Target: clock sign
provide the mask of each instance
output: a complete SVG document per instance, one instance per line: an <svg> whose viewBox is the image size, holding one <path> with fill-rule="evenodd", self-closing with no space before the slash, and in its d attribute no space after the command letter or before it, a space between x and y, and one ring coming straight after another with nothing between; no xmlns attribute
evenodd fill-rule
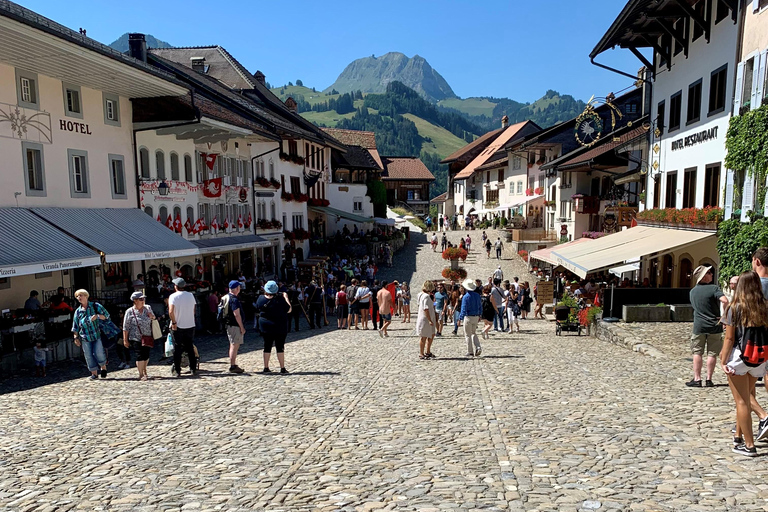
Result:
<svg viewBox="0 0 768 512"><path fill-rule="evenodd" d="M603 131L603 123L601 117L592 109L588 108L576 118L574 133L575 137L580 144L587 147L591 146L599 140Z"/></svg>

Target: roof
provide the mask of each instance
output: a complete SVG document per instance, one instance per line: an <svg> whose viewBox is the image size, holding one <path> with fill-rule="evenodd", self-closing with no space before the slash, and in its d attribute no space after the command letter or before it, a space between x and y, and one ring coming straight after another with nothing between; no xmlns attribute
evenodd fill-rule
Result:
<svg viewBox="0 0 768 512"><path fill-rule="evenodd" d="M363 131L344 129L322 127L321 130L335 138L343 144L357 146L367 149L377 149L375 138L375 133L370 131Z"/></svg>
<svg viewBox="0 0 768 512"><path fill-rule="evenodd" d="M382 174L382 180L415 180L434 181L435 177L433 175L419 157L381 157L384 164L384 171Z"/></svg>
<svg viewBox="0 0 768 512"><path fill-rule="evenodd" d="M308 206L308 211L319 213L326 215L331 215L350 220L354 222L363 223L373 223L375 219L366 217L328 206L329 207L313 206Z"/></svg>
<svg viewBox="0 0 768 512"><path fill-rule="evenodd" d="M441 203L446 201L447 199L447 192L445 192L441 194L432 199L431 202L436 203Z"/></svg>
<svg viewBox="0 0 768 512"><path fill-rule="evenodd" d="M383 167L378 164L368 150L358 146L347 146L346 154L338 151L332 151L332 160L333 168L342 168L360 170L370 169L373 170L383 170Z"/></svg>
<svg viewBox="0 0 768 512"><path fill-rule="evenodd" d="M71 237L26 209L20 208L1 208L0 213L0 229L3 233L3 244L0 244L0 277L15 276L100 265L102 260L97 252Z"/></svg>
<svg viewBox="0 0 768 512"><path fill-rule="evenodd" d="M476 168L476 171L481 171L494 169L504 167L508 164L509 158L508 156L504 156L498 159L499 152L497 152L492 159L488 162Z"/></svg>
<svg viewBox="0 0 768 512"><path fill-rule="evenodd" d="M172 231L139 209L127 208L33 208L33 213L92 248L104 253L106 263L189 256L199 254L198 247Z"/></svg>
<svg viewBox="0 0 768 512"><path fill-rule="evenodd" d="M648 115L640 120L640 124L633 123L632 126L626 126L612 132L606 134L599 139L597 143L590 147L581 147L541 166L541 170L553 169L557 170L560 169L573 168L589 164L594 158L620 148L630 142L645 136L649 130L649 126L641 121L647 121Z"/></svg>
<svg viewBox="0 0 768 512"><path fill-rule="evenodd" d="M199 248L200 254L209 254L219 252L224 252L236 250L240 250L270 246L272 243L257 235L252 235L231 236L211 238L192 241L192 244Z"/></svg>
<svg viewBox="0 0 768 512"><path fill-rule="evenodd" d="M505 129L500 127L499 129L493 130L476 139L460 149L452 153L440 162L442 164L446 164L451 163L460 159L464 156L476 149L480 149L486 146Z"/></svg>
<svg viewBox="0 0 768 512"><path fill-rule="evenodd" d="M515 139L526 126L534 126L538 128L536 124L530 121L525 121L507 127L477 156L462 170L455 176L454 180L460 180L469 178L478 167L488 162L495 153L510 141Z"/></svg>

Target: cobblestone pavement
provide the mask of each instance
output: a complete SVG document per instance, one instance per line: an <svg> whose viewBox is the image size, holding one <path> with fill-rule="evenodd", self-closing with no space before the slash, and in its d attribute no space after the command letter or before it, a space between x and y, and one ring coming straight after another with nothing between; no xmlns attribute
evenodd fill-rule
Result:
<svg viewBox="0 0 768 512"><path fill-rule="evenodd" d="M447 335L434 342L438 360L420 361L413 326L395 322L391 338L382 340L374 331L340 332L330 329L292 334L286 349L290 375L260 375L260 341L250 332L239 363L250 372L236 377L226 373L226 340L200 339L202 376L136 382L134 369L113 372L103 381L55 377L49 385L37 386L24 377L4 382L0 403L0 508L19 511L88 510L415 510L644 511L768 510L768 470L763 459L740 459L729 451L733 414L729 390L722 386L694 390L683 387L684 361L647 357L590 337L556 336L551 322L527 320L521 334L497 334L484 343L483 357L467 360L463 339ZM383 274L416 283L437 275L445 263L425 244L411 244ZM467 263L472 276L485 277L497 264L473 250ZM504 260L505 275L525 268L519 260ZM166 377L168 368L153 362L149 374Z"/></svg>

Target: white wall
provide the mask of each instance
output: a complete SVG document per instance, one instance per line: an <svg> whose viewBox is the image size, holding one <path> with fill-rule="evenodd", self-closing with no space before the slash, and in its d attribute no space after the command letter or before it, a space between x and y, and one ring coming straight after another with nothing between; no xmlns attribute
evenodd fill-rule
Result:
<svg viewBox="0 0 768 512"><path fill-rule="evenodd" d="M349 184L329 183L327 186L327 197L331 207L365 217L373 217L373 206L370 199L367 195L367 186L362 184ZM343 219L336 220L335 216L331 216L327 220L327 232L329 236L334 235L337 230L342 230L345 224L352 230L356 223L359 229L368 229L372 224L365 225L353 222L347 219ZM361 201L363 207L362 211L354 211L354 201Z"/></svg>

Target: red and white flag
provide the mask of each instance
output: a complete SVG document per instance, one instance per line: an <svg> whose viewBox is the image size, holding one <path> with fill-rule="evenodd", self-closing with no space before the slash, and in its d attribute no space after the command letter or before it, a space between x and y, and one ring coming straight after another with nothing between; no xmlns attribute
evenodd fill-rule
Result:
<svg viewBox="0 0 768 512"><path fill-rule="evenodd" d="M160 215L158 213L157 220L156 218L157 222L163 223L162 222Z"/></svg>
<svg viewBox="0 0 768 512"><path fill-rule="evenodd" d="M208 229L207 225L206 225L204 220L201 216L201 218L198 218L193 227L194 230L193 233L196 234Z"/></svg>
<svg viewBox="0 0 768 512"><path fill-rule="evenodd" d="M219 226L218 221L216 216L215 215L211 223L210 228L217 231L219 230Z"/></svg>
<svg viewBox="0 0 768 512"><path fill-rule="evenodd" d="M214 169L215 161L216 163L217 154L209 154L203 153L203 156L205 160L206 166L210 169L208 170L212 170Z"/></svg>
<svg viewBox="0 0 768 512"><path fill-rule="evenodd" d="M229 229L230 225L228 217L226 218L225 218L223 226L225 232Z"/></svg>
<svg viewBox="0 0 768 512"><path fill-rule="evenodd" d="M213 178L215 179L204 180L203 184L203 188L204 196L210 198L214 198L221 197L222 193L222 178Z"/></svg>
<svg viewBox="0 0 768 512"><path fill-rule="evenodd" d="M183 224L182 226L181 218L179 213L177 213L174 222L174 231L179 234L182 234L182 230Z"/></svg>
<svg viewBox="0 0 768 512"><path fill-rule="evenodd" d="M173 231L174 229L174 225L172 215L167 215L166 219L165 226Z"/></svg>
<svg viewBox="0 0 768 512"><path fill-rule="evenodd" d="M189 234L194 234L193 232L194 226L192 222L191 222L189 218L188 217L184 224L184 228L186 229L188 235Z"/></svg>
<svg viewBox="0 0 768 512"><path fill-rule="evenodd" d="M244 224L242 216L242 214L241 213L238 217L237 225L239 229L243 229L244 228Z"/></svg>

